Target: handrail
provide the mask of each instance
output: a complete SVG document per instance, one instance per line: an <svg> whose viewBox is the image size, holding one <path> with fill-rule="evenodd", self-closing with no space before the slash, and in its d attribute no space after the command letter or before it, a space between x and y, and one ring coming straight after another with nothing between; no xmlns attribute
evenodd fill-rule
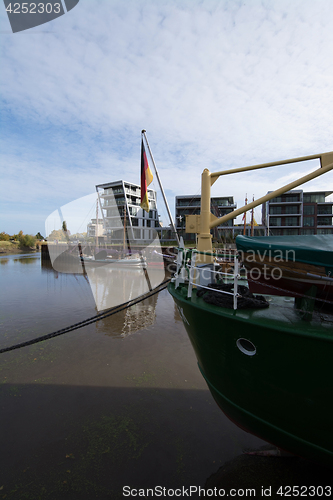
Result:
<svg viewBox="0 0 333 500"><path fill-rule="evenodd" d="M180 258L177 257L177 268L174 279L175 283L175 288L178 288L179 284L185 282L186 278L188 282L187 295L189 299L192 297L192 293L193 285L197 287L211 290L213 289L197 282L194 275L199 273L201 269L196 266L196 256L200 254L204 254L207 252L202 252L195 249L178 248L178 255ZM234 273L228 273L221 271L212 270L208 268L204 268L204 270L212 274L229 276L233 278L234 288L234 292L229 292L222 290L214 289L215 292L233 296L233 309L237 310L237 299L242 296L238 292L238 280L240 279L239 270L239 255L234 255ZM215 255L211 251L206 254ZM189 260L191 260L191 264L189 264Z"/></svg>

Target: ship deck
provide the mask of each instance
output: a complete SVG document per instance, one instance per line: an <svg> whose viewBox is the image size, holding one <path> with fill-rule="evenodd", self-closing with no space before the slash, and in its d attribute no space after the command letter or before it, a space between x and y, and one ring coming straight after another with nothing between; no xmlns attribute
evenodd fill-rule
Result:
<svg viewBox="0 0 333 500"><path fill-rule="evenodd" d="M176 290L172 282L169 286L169 292L177 298L191 303L192 306L212 312L218 315L232 317L240 322L249 323L256 325L287 332L295 335L308 336L319 336L333 342L333 315L328 308L317 308L313 311L311 320L304 320L304 313L295 307L295 299L291 297L287 297L272 295L263 295L269 303L269 307L261 309L239 309L235 310L217 306L204 301L202 297L197 297L197 290L193 288L191 299L186 298L187 285L181 284Z"/></svg>

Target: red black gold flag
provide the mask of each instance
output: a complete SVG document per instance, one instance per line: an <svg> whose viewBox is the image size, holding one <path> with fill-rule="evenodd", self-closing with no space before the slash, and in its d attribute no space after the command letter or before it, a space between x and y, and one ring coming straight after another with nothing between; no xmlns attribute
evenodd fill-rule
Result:
<svg viewBox="0 0 333 500"><path fill-rule="evenodd" d="M147 158L144 146L143 140L142 138L141 151L141 202L140 206L147 212L149 212L148 192L147 188L151 183L153 179L153 175L150 169Z"/></svg>

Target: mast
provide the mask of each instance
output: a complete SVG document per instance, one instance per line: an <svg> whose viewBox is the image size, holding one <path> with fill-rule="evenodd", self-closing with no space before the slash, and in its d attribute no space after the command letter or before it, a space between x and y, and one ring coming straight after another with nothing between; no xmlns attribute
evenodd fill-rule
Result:
<svg viewBox="0 0 333 500"><path fill-rule="evenodd" d="M97 196L96 205L96 225L95 236L96 244L95 242L97 250L98 250L98 207L99 201Z"/></svg>
<svg viewBox="0 0 333 500"><path fill-rule="evenodd" d="M254 208L253 206L251 213L251 236L254 236ZM254 203L254 196L253 194L253 200L252 200Z"/></svg>
<svg viewBox="0 0 333 500"><path fill-rule="evenodd" d="M179 237L174 224L170 210L168 204L163 188L157 169L148 141L146 135L146 131L142 129L142 135L144 136L148 149L154 168L159 185L164 201L168 214L171 225L174 232L175 233L178 244L179 246L180 242Z"/></svg>
<svg viewBox="0 0 333 500"><path fill-rule="evenodd" d="M125 252L126 243L125 245L126 234L126 212L127 214L126 207L126 200L125 198L124 211L124 226L123 243L123 250L124 254ZM125 196L125 193L124 194Z"/></svg>
<svg viewBox="0 0 333 500"><path fill-rule="evenodd" d="M243 216L244 224L243 231L243 235L246 235L246 216L247 212L245 211ZM247 204L247 193L246 195L245 202L245 207Z"/></svg>

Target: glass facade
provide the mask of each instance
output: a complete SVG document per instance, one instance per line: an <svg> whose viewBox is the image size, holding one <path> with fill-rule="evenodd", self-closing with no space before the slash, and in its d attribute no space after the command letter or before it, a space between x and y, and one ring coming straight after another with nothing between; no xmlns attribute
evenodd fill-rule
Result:
<svg viewBox="0 0 333 500"><path fill-rule="evenodd" d="M332 224L332 217L319 217L317 221L317 225L327 225L331 226Z"/></svg>
<svg viewBox="0 0 333 500"><path fill-rule="evenodd" d="M297 235L298 233L298 229L284 229L283 232L284 235Z"/></svg>
<svg viewBox="0 0 333 500"><path fill-rule="evenodd" d="M285 226L299 226L298 217L285 217Z"/></svg>
<svg viewBox="0 0 333 500"><path fill-rule="evenodd" d="M285 194L272 199L271 202L272 203L286 203L299 202L300 200L300 195L299 193L295 194L297 193L293 194Z"/></svg>
<svg viewBox="0 0 333 500"><path fill-rule="evenodd" d="M288 214L296 214L300 213L300 209L298 205L292 205L290 206L286 206L285 209L285 213Z"/></svg>
<svg viewBox="0 0 333 500"><path fill-rule="evenodd" d="M270 217L269 225L272 226L281 226L282 219L279 217Z"/></svg>
<svg viewBox="0 0 333 500"><path fill-rule="evenodd" d="M303 222L303 226L306 227L306 226L313 227L314 225L314 217L304 217Z"/></svg>
<svg viewBox="0 0 333 500"><path fill-rule="evenodd" d="M325 201L325 194L323 193L310 193L308 194L304 194L303 198L303 202L306 203L324 203Z"/></svg>
<svg viewBox="0 0 333 500"><path fill-rule="evenodd" d="M306 215L314 215L315 211L315 206L313 205L305 205L303 208L303 214Z"/></svg>
<svg viewBox="0 0 333 500"><path fill-rule="evenodd" d="M321 214L332 214L332 205L328 205L330 204L326 205L318 205L317 209L317 213L320 215Z"/></svg>

